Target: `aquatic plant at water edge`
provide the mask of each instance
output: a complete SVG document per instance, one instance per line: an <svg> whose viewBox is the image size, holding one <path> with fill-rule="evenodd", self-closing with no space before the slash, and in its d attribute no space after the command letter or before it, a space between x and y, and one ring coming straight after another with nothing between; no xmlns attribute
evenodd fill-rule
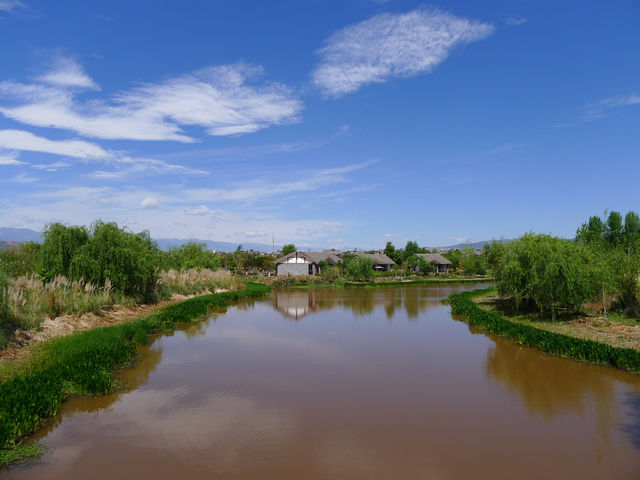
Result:
<svg viewBox="0 0 640 480"><path fill-rule="evenodd" d="M533 347L549 353L595 363L613 366L623 370L634 371L640 371L640 351L627 348L615 347L590 340L581 339L562 334L549 331L511 321L494 312L486 311L482 309L471 299L475 296L482 295L494 289L490 288L451 295L445 300L452 305L452 313L462 315L466 318L470 326L477 326L486 329L489 333L502 336L517 341L522 345Z"/></svg>
<svg viewBox="0 0 640 480"><path fill-rule="evenodd" d="M249 284L245 290L200 296L165 308L149 316L130 323L100 328L76 333L70 336L56 339L42 345L28 364L18 370L7 373L0 383L0 448L9 448L26 435L35 430L43 419L56 414L63 399L71 393L92 394L102 394L114 389L114 381L110 374L115 368L126 363L134 356L136 344L143 343L149 334L160 331L174 329L177 323L202 318L213 308L225 307L231 302L242 298L259 296L268 293L269 288L263 285Z"/></svg>

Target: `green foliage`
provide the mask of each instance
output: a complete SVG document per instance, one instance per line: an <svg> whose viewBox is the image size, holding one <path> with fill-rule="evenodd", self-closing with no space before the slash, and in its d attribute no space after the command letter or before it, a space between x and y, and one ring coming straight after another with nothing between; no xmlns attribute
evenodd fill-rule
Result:
<svg viewBox="0 0 640 480"><path fill-rule="evenodd" d="M402 265L402 252L396 249L392 242L387 242L384 250L384 254L387 256L392 260L398 265Z"/></svg>
<svg viewBox="0 0 640 480"><path fill-rule="evenodd" d="M606 222L606 233L605 237L611 246L617 246L622 243L623 235L623 221L622 216L619 212L611 211L608 216Z"/></svg>
<svg viewBox="0 0 640 480"><path fill-rule="evenodd" d="M8 280L4 274L0 271L0 328L8 323L10 318L9 299L9 284Z"/></svg>
<svg viewBox="0 0 640 480"><path fill-rule="evenodd" d="M459 262L459 264L464 273L468 275L486 275L487 271L487 266L485 254L476 254L474 250L470 248L462 250Z"/></svg>
<svg viewBox="0 0 640 480"><path fill-rule="evenodd" d="M129 323L85 331L51 341L43 345L30 364L4 380L0 385L0 448L6 449L16 444L21 438L35 430L43 419L56 414L62 401L69 392L88 394L102 394L114 389L114 382L109 373L132 358L135 352L135 345L146 342L148 334L175 328L176 324L202 318L213 308L226 306L232 301L246 297L259 296L268 293L269 289L265 285L249 284L244 291L215 294L198 297L167 307L148 317Z"/></svg>
<svg viewBox="0 0 640 480"><path fill-rule="evenodd" d="M614 296L618 299L618 305L629 315L636 316L640 315L640 306L638 286L638 278L640 274L640 217L635 211L629 211L624 218L624 223L620 213L613 211L606 215L605 211L606 220L593 216L578 229L576 236L577 242L588 247L591 251L594 265L598 268L596 275L604 303L609 295Z"/></svg>
<svg viewBox="0 0 640 480"><path fill-rule="evenodd" d="M561 310L576 312L584 302L593 298L597 290L597 279L590 258L589 251L583 246L576 243L545 235L525 234L524 236L505 245L503 250L497 251L495 245L488 249L488 258L492 261L491 268L495 277L497 290L500 295L513 297L516 311L522 301L535 304L540 312L550 314L554 318Z"/></svg>
<svg viewBox="0 0 640 480"><path fill-rule="evenodd" d="M9 449L0 450L0 467L18 464L19 465L26 465L41 457L44 452L42 445L35 443L30 443L26 444L21 444Z"/></svg>
<svg viewBox="0 0 640 480"><path fill-rule="evenodd" d="M640 351L627 348L615 347L589 340L582 339L540 329L532 326L520 324L504 318L494 312L484 311L474 303L471 297L484 294L493 289L471 291L452 295L446 301L452 305L452 313L465 316L470 326L482 327L491 334L498 335L517 341L522 345L533 347L550 353L595 363L610 365L623 370L640 371Z"/></svg>
<svg viewBox="0 0 640 480"><path fill-rule="evenodd" d="M171 247L168 251L160 253L160 267L164 270L174 269L177 270L197 268L198 269L206 268L215 271L221 267L222 263L222 258L214 252L208 249L205 243L190 242L176 247Z"/></svg>
<svg viewBox="0 0 640 480"><path fill-rule="evenodd" d="M85 226L67 226L60 223L54 223L46 226L43 231L43 236L44 240L41 250L41 276L47 281L59 275L68 277L72 260L78 249L87 243L89 238L89 233Z"/></svg>
<svg viewBox="0 0 640 480"><path fill-rule="evenodd" d="M146 301L152 300L155 286L155 270L158 263L158 248L150 239L148 232L135 234L118 227L115 223L105 223L97 220L88 231L85 227L66 226L59 223L48 225L43 232L44 242L41 249L42 275L47 282L58 276L63 276L72 280L85 280L103 287L108 278L115 290L129 296L140 298Z"/></svg>
<svg viewBox="0 0 640 480"><path fill-rule="evenodd" d="M417 264L417 268L419 272L423 275L426 275L434 271L435 271L435 267L428 262L423 258L419 257Z"/></svg>
<svg viewBox="0 0 640 480"><path fill-rule="evenodd" d="M283 256L285 256L296 251L296 248L294 244L287 244L283 246L282 251Z"/></svg>
<svg viewBox="0 0 640 480"><path fill-rule="evenodd" d="M344 268L347 278L353 281L369 282L373 281L374 277L373 263L371 259L357 256L353 256L345 261L343 257Z"/></svg>
<svg viewBox="0 0 640 480"><path fill-rule="evenodd" d="M17 248L11 248L0 252L0 271L9 277L13 278L21 276L32 275L38 272L39 268L40 254L41 245L34 242L21 243Z"/></svg>
<svg viewBox="0 0 640 480"><path fill-rule="evenodd" d="M462 258L462 253L459 248L454 250L451 250L443 255L447 259L452 262L451 269L456 270L460 267L460 263Z"/></svg>

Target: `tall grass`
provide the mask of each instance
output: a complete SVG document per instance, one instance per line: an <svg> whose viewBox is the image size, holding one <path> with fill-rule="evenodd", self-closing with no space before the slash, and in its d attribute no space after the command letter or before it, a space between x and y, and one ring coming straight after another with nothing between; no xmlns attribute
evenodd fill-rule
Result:
<svg viewBox="0 0 640 480"><path fill-rule="evenodd" d="M36 429L42 420L56 414L63 399L71 394L102 394L114 389L114 381L109 372L129 361L134 356L136 344L146 343L147 335L155 332L174 329L177 323L200 319L214 307L224 307L236 299L265 295L270 289L264 285L248 284L246 290L201 296L167 307L149 316L133 322L80 332L42 344L28 363L4 372L0 384L0 449L10 448L23 437Z"/></svg>
<svg viewBox="0 0 640 480"><path fill-rule="evenodd" d="M90 282L78 281L70 281L64 277L58 275L51 281L47 283L34 276L23 276L10 281L8 291L8 302L9 316L15 325L24 329L36 328L46 316L54 318L63 314L98 312L107 305L112 305L120 296L115 294L108 279L103 287L98 287Z"/></svg>
<svg viewBox="0 0 640 480"><path fill-rule="evenodd" d="M158 274L157 289L160 294L160 298L168 298L171 294L176 293L187 295L197 294L205 292L214 292L220 289L235 291L242 287L242 283L238 277L225 270L218 270L214 271L207 268L200 269L192 268L180 270L171 269L167 271L163 271Z"/></svg>

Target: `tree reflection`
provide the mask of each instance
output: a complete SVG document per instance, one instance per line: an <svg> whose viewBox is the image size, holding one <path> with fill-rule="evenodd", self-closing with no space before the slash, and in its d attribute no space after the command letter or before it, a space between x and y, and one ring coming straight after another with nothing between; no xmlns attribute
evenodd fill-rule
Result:
<svg viewBox="0 0 640 480"><path fill-rule="evenodd" d="M403 310L409 319L415 320L428 309L435 306L440 307L442 298L453 292L453 287L440 288L434 293L434 287L414 285L403 287L360 288L359 287L339 289L312 289L304 291L277 291L272 294L271 299L273 308L281 313L284 317L298 321L310 313L335 308L340 306L351 311L356 316L367 316L372 314L379 308L384 311L387 319L391 320L398 312Z"/></svg>

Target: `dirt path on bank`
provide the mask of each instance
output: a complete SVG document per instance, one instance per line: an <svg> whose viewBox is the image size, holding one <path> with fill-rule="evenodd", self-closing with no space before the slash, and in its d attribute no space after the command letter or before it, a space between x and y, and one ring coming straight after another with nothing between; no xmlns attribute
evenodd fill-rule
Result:
<svg viewBox="0 0 640 480"><path fill-rule="evenodd" d="M130 306L114 305L104 308L99 315L92 313L63 315L53 319L46 317L39 329L26 331L20 329L16 330L14 336L9 341L7 347L0 351L0 362L12 361L24 358L33 347L50 339L68 335L76 331L88 330L94 328L126 323L140 317L148 315L164 307L179 303L184 300L201 295L211 294L207 291L197 295L186 295L174 294L170 300L162 301L155 304L146 304ZM221 293L228 290L216 290L215 293Z"/></svg>

